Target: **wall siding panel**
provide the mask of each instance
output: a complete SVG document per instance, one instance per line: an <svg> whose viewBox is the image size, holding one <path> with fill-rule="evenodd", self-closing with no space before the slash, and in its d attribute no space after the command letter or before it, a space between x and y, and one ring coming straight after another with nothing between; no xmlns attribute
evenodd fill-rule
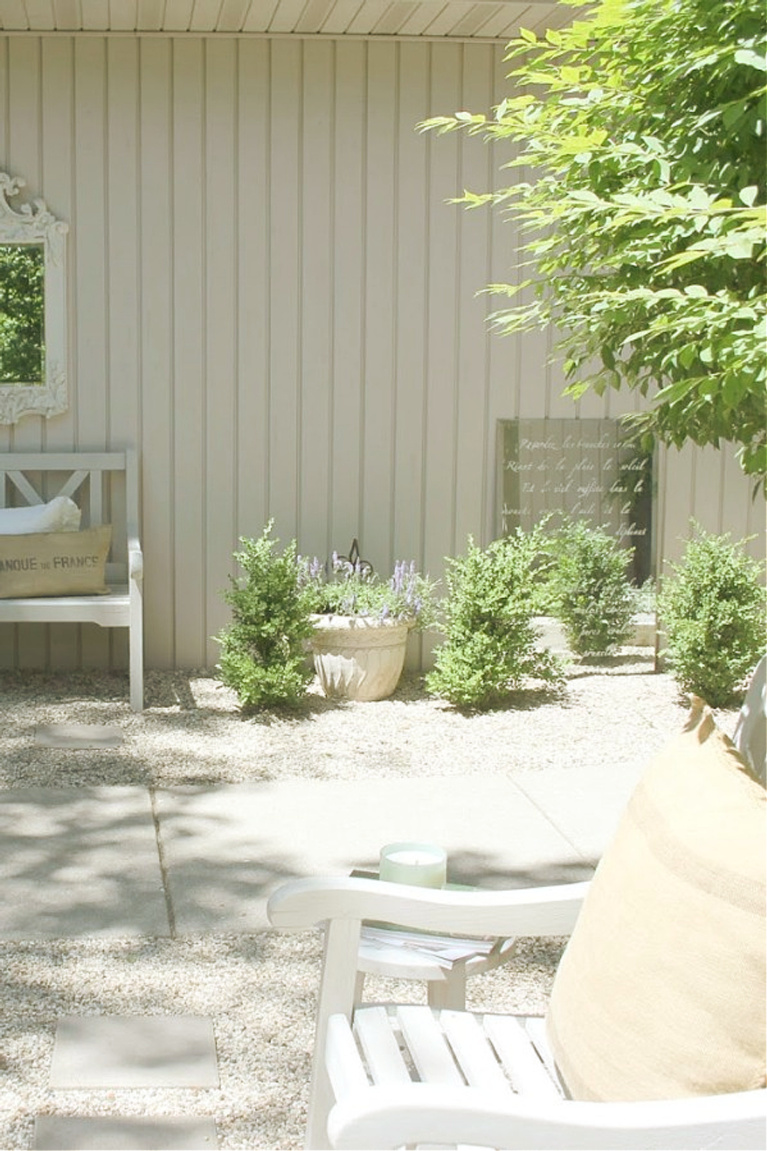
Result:
<svg viewBox="0 0 767 1151"><path fill-rule="evenodd" d="M141 150L137 172L139 196L139 228L137 239L140 256L140 448L142 464L143 510L141 530L146 572L155 571L159 578L145 580L144 591L148 666L166 668L174 666L176 586L185 578L185 570L174 565L174 503L176 490L174 436L176 417L183 421L183 409L178 412L172 382L175 378L174 313L172 270L173 236L172 211L172 42L160 40L140 41L139 81L139 130ZM187 243L199 243L199 236L189 237ZM202 538L196 546L205 546Z"/></svg>
<svg viewBox="0 0 767 1151"><path fill-rule="evenodd" d="M238 198L238 334L236 452L237 476L235 498L238 536L256 536L266 520L268 511L268 482L271 452L267 430L269 425L270 293L268 262L270 235L269 190L270 51L267 41L247 41L240 44L239 58L238 131L239 148L237 159Z"/></svg>
<svg viewBox="0 0 767 1151"><path fill-rule="evenodd" d="M458 263L460 209L443 201L460 192L460 141L455 135L443 139L429 138L429 232L427 318L428 329L426 419L424 439L425 471L422 499L424 508L424 566L431 573L441 570L443 557L454 552L456 544L454 510L455 478L454 450L457 418L456 373L459 268ZM446 51L433 52L431 66L431 108L454 109L461 107L461 47L450 45Z"/></svg>
<svg viewBox="0 0 767 1151"><path fill-rule="evenodd" d="M327 552L330 481L332 379L332 285L334 241L332 226L334 65L333 45L324 43L305 55L302 97L303 157L301 168L301 207L302 253L300 299L301 330L299 346L301 389L300 454L300 490L296 529L305 552L325 556Z"/></svg>
<svg viewBox="0 0 767 1151"><path fill-rule="evenodd" d="M401 46L398 120L399 158L397 171L396 264L395 298L394 399L395 411L393 480L393 551L395 558L412 558L422 565L423 526L421 501L413 495L421 492L423 483L423 460L422 447L425 419L426 342L425 310L427 289L428 245L427 150L422 136L416 134L413 126L427 115L428 107L429 45L409 43Z"/></svg>
<svg viewBox="0 0 767 1151"><path fill-rule="evenodd" d="M48 39L42 42L42 133L44 166L42 180L44 186L51 185L59 190L55 200L48 200L48 208L59 218L70 221L73 217L73 177L75 162L72 145L74 89L73 41ZM81 659L80 635L78 629L61 625L52 625L49 629L48 660L52 666L68 669L77 667ZM47 422L42 431L46 450L66 450L71 446L76 425L74 412L71 408L58 418ZM111 654L119 666L124 662L119 640L115 637ZM74 359L71 347L67 369L69 381L73 380ZM73 309L69 308L69 330L73 331ZM130 439L135 443L135 427ZM135 379L130 390L135 392Z"/></svg>
<svg viewBox="0 0 767 1151"><path fill-rule="evenodd" d="M455 550L464 551L468 534L481 539L485 515L485 473L492 465L493 439L489 437L489 397L487 321L492 305L487 294L478 295L490 280L489 249L492 213L480 211L461 211L459 218L459 267L457 333L458 338L457 411L454 445L456 481L454 501ZM462 107L486 109L493 103L492 67L494 51L488 46L484 51L484 60L462 54ZM461 186L473 190L481 190L491 186L490 151L480 139L466 137L461 140Z"/></svg>
<svg viewBox="0 0 767 1151"><path fill-rule="evenodd" d="M282 40L274 43L272 50L272 87L269 166L270 176L270 244L268 268L270 295L269 437L271 446L268 494L268 511L275 520L276 534L281 538L289 537L295 530L298 518L300 419L300 358L299 349L301 326L301 172L303 127L301 114L302 60L304 48L301 43Z"/></svg>
<svg viewBox="0 0 767 1151"><path fill-rule="evenodd" d="M220 595L231 569L231 553L236 534L234 495L235 488L237 307L236 303L238 214L236 200L235 131L235 93L237 89L236 40L208 41L205 46L206 80L205 249L206 336L205 475L206 494L205 547L206 588L208 593L206 664L214 664L218 649L211 637L227 622L230 614ZM175 418L184 418L182 409Z"/></svg>
<svg viewBox="0 0 767 1151"><path fill-rule="evenodd" d="M336 47L336 60L333 216L334 255L332 294L333 312L331 443L331 495L326 545L328 554L335 548L344 551L343 542L360 533L362 438L363 434L364 322L365 182L364 178L367 104L366 79L367 48L364 43L339 43Z"/></svg>
<svg viewBox="0 0 767 1151"><path fill-rule="evenodd" d="M398 55L395 45L369 43L368 48L366 182L365 194L366 237L363 328L364 348L362 464L362 494L360 522L353 535L358 536L363 556L380 569L386 564L393 547L393 471L395 408L395 230L397 218L396 187L399 163L398 112ZM338 550L347 551L345 539Z"/></svg>
<svg viewBox="0 0 767 1151"><path fill-rule="evenodd" d="M468 139L419 135L414 125L429 115L490 105L504 90L503 49L484 44L136 37L0 37L0 160L69 223L71 408L48 422L33 417L0 431L0 448L100 448L135 443L141 452L147 667L209 667L218 656L212 637L229 618L222 599L240 535L256 535L271 516L278 536L324 558L358 538L364 556L385 572L395 558L413 558L438 578L446 556L464 550L468 532L487 543L496 523L497 421L519 417L599 417L634 410L634 396L563 398L561 372L549 363L553 332L509 340L487 335L486 316L500 301L476 294L488 281L514 279L515 228L489 213L466 213L448 198L508 178L496 169L507 154ZM661 459L660 548L671 559L679 555L693 514L710 530L758 534L753 553L763 553L763 502L754 502L730 452L716 453L664 452ZM126 666L125 637L87 628L0 628L0 666Z"/></svg>
<svg viewBox="0 0 767 1151"><path fill-rule="evenodd" d="M174 534L174 571L184 571L184 579L176 582L174 601L174 660L183 666L200 662L200 653L207 649L206 596L206 399L205 384L207 345L205 218L205 45L201 39L175 41L173 55L173 162L172 201L174 364L173 384ZM202 545L189 554L185 541L198 537Z"/></svg>
<svg viewBox="0 0 767 1151"><path fill-rule="evenodd" d="M101 444L106 441L110 390L104 387L108 367L107 348L108 315L107 304L107 225L106 40L86 38L75 42L74 128L74 171L88 171L87 181L77 180L72 228L80 238L77 248L77 275L73 305L78 366L75 379L77 399L75 414L78 430L78 445ZM109 630L90 625L82 628L82 662L85 667L99 667L108 661L111 640Z"/></svg>

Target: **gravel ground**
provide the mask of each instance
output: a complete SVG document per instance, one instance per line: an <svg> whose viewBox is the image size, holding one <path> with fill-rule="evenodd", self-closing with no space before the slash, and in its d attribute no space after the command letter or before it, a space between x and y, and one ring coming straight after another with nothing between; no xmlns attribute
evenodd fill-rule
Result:
<svg viewBox="0 0 767 1151"><path fill-rule="evenodd" d="M148 673L145 713L133 716L127 705L127 677L119 674L0 673L0 787L132 784L154 787L295 777L332 778L530 772L562 761L564 746L571 771L601 755L608 766L617 756L645 758L681 724L687 709L668 675L655 675L647 652L636 648L601 666L570 666L564 693L519 692L508 707L484 714L461 713L425 695L419 676L406 676L393 699L376 703L331 704L314 689L299 712L243 718L232 694L207 673ZM302 1142L320 952L317 934L264 934L165 939L32 940L0 943L0 1146L8 1151L31 1148L35 1114L214 1116L222 1149L299 1148ZM198 1014L213 1017L221 1080L220 1088L193 1090L52 1091L47 1084L56 1020L69 1014ZM470 981L469 1006L542 1013L564 941L528 939L505 968ZM120 725L125 740L118 749L82 753L39 748L33 741L36 726L55 723ZM369 979L368 997L420 999L417 986ZM731 734L735 712L716 716L723 729Z"/></svg>

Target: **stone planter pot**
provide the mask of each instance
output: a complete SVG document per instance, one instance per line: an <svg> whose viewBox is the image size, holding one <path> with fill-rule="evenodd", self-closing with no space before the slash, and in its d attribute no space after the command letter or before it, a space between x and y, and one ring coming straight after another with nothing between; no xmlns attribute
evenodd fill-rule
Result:
<svg viewBox="0 0 767 1151"><path fill-rule="evenodd" d="M330 698L342 698L361 701L373 701L388 698L396 689L404 664L409 624L392 621L381 621L363 617L323 615L316 615L311 618L315 629L311 642L315 668L324 694Z"/></svg>

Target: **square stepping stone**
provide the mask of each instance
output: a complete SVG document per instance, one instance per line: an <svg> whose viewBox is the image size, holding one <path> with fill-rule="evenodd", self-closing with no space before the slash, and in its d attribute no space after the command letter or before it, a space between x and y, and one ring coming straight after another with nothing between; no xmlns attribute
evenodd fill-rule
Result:
<svg viewBox="0 0 767 1151"><path fill-rule="evenodd" d="M57 1027L49 1083L53 1089L185 1088L218 1087L219 1079L212 1019L192 1016L78 1016L61 1019Z"/></svg>
<svg viewBox="0 0 767 1151"><path fill-rule="evenodd" d="M89 1117L39 1116L35 1118L34 1151L213 1151L219 1146L214 1119L206 1119Z"/></svg>
<svg viewBox="0 0 767 1151"><path fill-rule="evenodd" d="M35 727L35 743L44 747L79 750L113 748L119 746L123 741L123 734L120 728L114 726L79 724L50 724Z"/></svg>

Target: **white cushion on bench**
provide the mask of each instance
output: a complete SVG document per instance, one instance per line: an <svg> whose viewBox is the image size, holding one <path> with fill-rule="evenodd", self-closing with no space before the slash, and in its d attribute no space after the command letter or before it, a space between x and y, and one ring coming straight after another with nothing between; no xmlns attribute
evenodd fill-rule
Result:
<svg viewBox="0 0 767 1151"><path fill-rule="evenodd" d="M0 508L0 535L22 535L42 533L76 531L80 528L81 511L70 497L58 496L47 503L15 508Z"/></svg>

